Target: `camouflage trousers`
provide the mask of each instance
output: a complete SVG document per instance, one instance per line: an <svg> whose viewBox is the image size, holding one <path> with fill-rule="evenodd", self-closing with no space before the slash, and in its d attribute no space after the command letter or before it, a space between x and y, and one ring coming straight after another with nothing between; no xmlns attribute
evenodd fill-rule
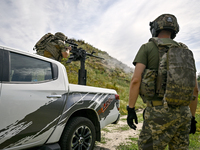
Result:
<svg viewBox="0 0 200 150"><path fill-rule="evenodd" d="M139 150L164 150L168 144L169 150L188 150L189 142L189 134L191 122L191 118L192 116L190 111L189 106L170 107L167 109L164 108L164 106L157 106L153 107L146 107L146 109L144 115L144 120L142 130L139 136L138 145Z"/></svg>

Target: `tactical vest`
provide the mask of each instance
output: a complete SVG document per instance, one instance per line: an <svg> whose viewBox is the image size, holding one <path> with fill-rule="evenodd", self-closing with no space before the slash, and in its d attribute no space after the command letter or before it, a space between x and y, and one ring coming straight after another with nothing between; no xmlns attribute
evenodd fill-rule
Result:
<svg viewBox="0 0 200 150"><path fill-rule="evenodd" d="M159 50L159 64L158 71L146 69L143 73L140 88L140 95L145 103L147 99L151 98L156 95L158 97L162 97L164 101L171 105L189 105L191 101L192 99L193 101L193 90L195 86L196 73L195 62L193 57L193 53L187 47L187 46L181 43L178 43L178 46L171 44L164 44L159 38L155 37L148 40L155 43Z"/></svg>
<svg viewBox="0 0 200 150"><path fill-rule="evenodd" d="M50 33L48 33L44 35L35 45L34 49L36 49L37 54L43 56L54 59L58 61L60 61L62 58L61 50L60 49L54 38L54 35Z"/></svg>
<svg viewBox="0 0 200 150"><path fill-rule="evenodd" d="M46 48L46 44L54 38L54 35L50 33L45 34L44 36L42 36L40 40L35 44L34 49L36 49L36 51L40 50L44 50Z"/></svg>
<svg viewBox="0 0 200 150"><path fill-rule="evenodd" d="M45 50L49 52L52 56L52 57L48 57L51 58L53 57L56 60L59 61L62 59L62 56L60 48L55 40L53 40L49 42L46 44L46 49ZM47 57L49 56L45 56L45 53L44 52L44 56Z"/></svg>

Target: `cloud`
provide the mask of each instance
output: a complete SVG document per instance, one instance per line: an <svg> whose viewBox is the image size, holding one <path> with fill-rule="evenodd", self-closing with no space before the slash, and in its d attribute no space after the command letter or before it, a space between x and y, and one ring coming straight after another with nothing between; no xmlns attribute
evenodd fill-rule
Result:
<svg viewBox="0 0 200 150"><path fill-rule="evenodd" d="M158 1L154 0L149 1L145 0L136 1L124 0L110 0L106 1L96 0L59 0L55 1L51 0L0 0L0 20L1 18L0 31L1 35L0 40L0 45L3 45L20 49L27 51L33 52L32 49L35 44L41 37L43 35L48 32L54 33L60 31L66 34L70 38L81 39L99 49L106 52L113 57L132 67L132 62L138 50L143 43L146 43L151 36L149 29L149 22L154 20L159 15L165 13L171 13L177 16L180 27L180 31L177 35L176 40L185 43L193 52L195 56L195 61L200 62L200 44L199 39L200 35L199 26L200 11L198 7L200 3L200 1L180 0L175 1L171 0L166 1L162 0ZM200 66L198 62L197 65L198 71L200 71Z"/></svg>
<svg viewBox="0 0 200 150"><path fill-rule="evenodd" d="M200 34L198 30L199 26L199 20L196 18L199 18L199 11L198 4L193 2L188 1L182 2L184 1L152 1L148 3L144 0L139 2L134 1L122 0L124 1L119 1L110 7L108 11L104 12L99 20L98 28L96 28L91 31L94 34L84 34L86 39L91 42L96 46L101 49L108 52L109 54L131 66L134 58L141 44L146 43L151 36L149 29L149 22L154 20L158 15L165 13L171 13L177 16L181 29L177 36L177 40L185 43L190 47L199 49L199 42L198 38ZM197 62L199 55L194 51L193 51ZM192 9L193 11L188 12Z"/></svg>
<svg viewBox="0 0 200 150"><path fill-rule="evenodd" d="M26 2L28 1L23 0L19 0L17 1L2 1L0 2L1 10L0 8L1 20L0 30L2 37L1 35L1 40L6 46L10 46L24 50L31 51L32 47L34 46L33 44L33 40L36 39L37 35L40 35L41 32L45 33L45 29L47 28L46 22L48 22L50 18L45 16L47 15L45 11L42 11L42 6L44 6L44 4L40 2L42 4L40 5L32 1Z"/></svg>

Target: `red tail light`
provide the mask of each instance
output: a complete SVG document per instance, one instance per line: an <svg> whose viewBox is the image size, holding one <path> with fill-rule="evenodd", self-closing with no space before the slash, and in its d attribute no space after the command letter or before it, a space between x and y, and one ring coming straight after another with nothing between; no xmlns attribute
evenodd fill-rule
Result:
<svg viewBox="0 0 200 150"><path fill-rule="evenodd" d="M115 99L117 100L116 105L119 112L120 106L120 101L119 100L120 98L118 94L115 94Z"/></svg>
<svg viewBox="0 0 200 150"><path fill-rule="evenodd" d="M118 94L115 94L115 99L117 100L121 99L120 98Z"/></svg>

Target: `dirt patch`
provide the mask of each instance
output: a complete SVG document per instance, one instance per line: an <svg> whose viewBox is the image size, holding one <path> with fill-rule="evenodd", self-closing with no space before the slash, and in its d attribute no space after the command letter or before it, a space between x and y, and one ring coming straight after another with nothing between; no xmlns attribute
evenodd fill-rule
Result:
<svg viewBox="0 0 200 150"><path fill-rule="evenodd" d="M122 116L119 121L118 124L111 124L107 126L103 129L102 128L101 135L101 144L100 142L96 142L96 144L94 148L94 150L116 150L116 147L120 145L120 143L123 143L132 142L128 139L131 137L133 137L138 138L140 131L140 130L142 127L142 122L137 124L137 129L135 130L131 129L127 124L126 120L127 116Z"/></svg>

